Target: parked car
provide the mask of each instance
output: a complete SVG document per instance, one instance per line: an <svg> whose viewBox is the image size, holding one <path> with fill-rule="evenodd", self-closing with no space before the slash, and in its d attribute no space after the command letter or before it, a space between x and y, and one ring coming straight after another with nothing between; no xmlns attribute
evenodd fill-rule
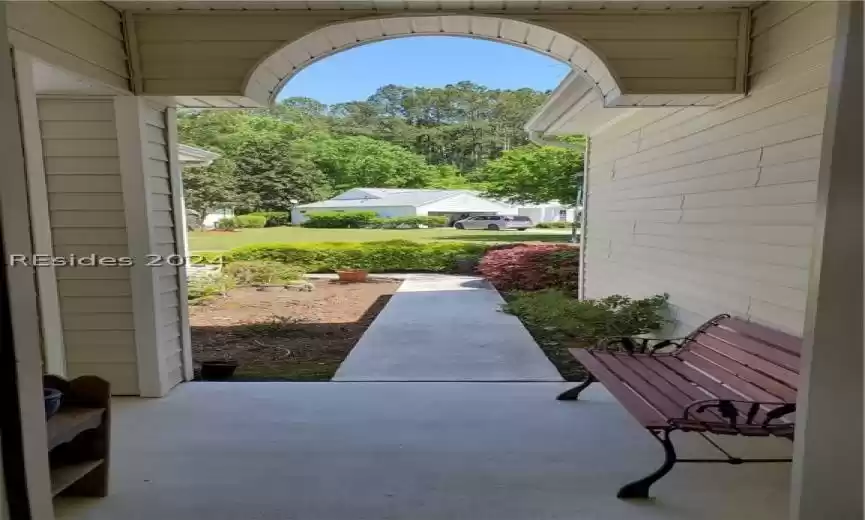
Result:
<svg viewBox="0 0 865 520"><path fill-rule="evenodd" d="M498 231L498 230L515 229L522 231L535 226L531 219L526 216L483 215L469 217L455 222L454 227L457 229L482 229Z"/></svg>

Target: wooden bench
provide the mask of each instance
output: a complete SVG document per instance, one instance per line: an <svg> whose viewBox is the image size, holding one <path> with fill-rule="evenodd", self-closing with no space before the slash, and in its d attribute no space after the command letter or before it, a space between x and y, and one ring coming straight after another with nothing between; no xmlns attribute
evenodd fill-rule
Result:
<svg viewBox="0 0 865 520"><path fill-rule="evenodd" d="M646 477L625 485L618 493L618 498L647 498L651 485L667 474L677 462L721 462L735 464L750 462L790 462L791 459L744 459L731 455L706 434L793 437L801 342L799 338L726 315L718 315L681 340L661 340L638 338L621 338L605 341L591 349L570 349L571 354L589 371L589 378L580 385L559 395L558 400L576 400L581 391L597 380L664 446L665 460L661 467ZM723 454L723 458L695 459L678 458L669 435L676 430L698 433Z"/></svg>

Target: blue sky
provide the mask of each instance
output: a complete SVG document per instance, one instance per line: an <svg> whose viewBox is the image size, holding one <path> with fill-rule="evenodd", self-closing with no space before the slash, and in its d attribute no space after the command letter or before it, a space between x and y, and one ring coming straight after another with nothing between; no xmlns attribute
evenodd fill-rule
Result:
<svg viewBox="0 0 865 520"><path fill-rule="evenodd" d="M289 81L278 97L306 96L327 104L366 99L380 86L389 84L436 87L467 80L495 89L514 89L528 87L540 90L554 89L569 71L567 66L553 59L528 50L505 44L469 38L441 36L419 36L389 40L363 45L328 57L304 69Z"/></svg>

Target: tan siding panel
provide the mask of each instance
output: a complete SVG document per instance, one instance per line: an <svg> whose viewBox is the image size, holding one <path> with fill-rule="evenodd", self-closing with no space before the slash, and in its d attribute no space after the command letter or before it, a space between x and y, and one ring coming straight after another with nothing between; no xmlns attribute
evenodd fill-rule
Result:
<svg viewBox="0 0 865 520"><path fill-rule="evenodd" d="M112 297L127 296L131 295L131 287L128 280L104 280L97 283L86 280L59 280L58 285L61 296L101 297L100 296Z"/></svg>
<svg viewBox="0 0 865 520"><path fill-rule="evenodd" d="M89 228L108 227L112 228L125 227L125 213L122 211L53 211L49 213L51 222L54 228L74 227L87 227Z"/></svg>
<svg viewBox="0 0 865 520"><path fill-rule="evenodd" d="M105 228L88 229L66 228L58 228L53 231L53 239L55 245L116 245L127 244L127 235L125 227L121 229Z"/></svg>
<svg viewBox="0 0 865 520"><path fill-rule="evenodd" d="M67 358L70 363L83 364L134 364L137 362L135 349L131 346L113 345L94 345L90 344L86 349L77 348L71 349Z"/></svg>
<svg viewBox="0 0 865 520"><path fill-rule="evenodd" d="M111 121L44 121L41 125L43 139L80 139L82 135L86 135L89 139L116 139L116 125Z"/></svg>
<svg viewBox="0 0 865 520"><path fill-rule="evenodd" d="M68 313L64 315L64 330L73 331L105 330L120 331L130 331L134 330L133 317L131 313L113 313L109 320L104 313L96 313L88 314L84 313L70 314Z"/></svg>
<svg viewBox="0 0 865 520"><path fill-rule="evenodd" d="M47 177L47 188L49 193L122 193L119 177L106 175L49 175Z"/></svg>
<svg viewBox="0 0 865 520"><path fill-rule="evenodd" d="M48 139L43 142L43 151L46 157L118 157L117 141L113 139L68 139L58 140Z"/></svg>
<svg viewBox="0 0 865 520"><path fill-rule="evenodd" d="M127 297L70 297L61 298L61 310L64 312L106 313L130 313L133 311L131 298Z"/></svg>
<svg viewBox="0 0 865 520"><path fill-rule="evenodd" d="M757 9L751 74L753 90L747 97L714 107L672 110L641 110L616 122L592 140L585 256L586 297L598 297L616 293L641 296L669 292L675 330L684 332L719 312L730 312L798 335L802 332L813 241L817 174L821 149L832 32L830 25L834 5L769 3ZM671 208L679 194L681 209Z"/></svg>
<svg viewBox="0 0 865 520"><path fill-rule="evenodd" d="M49 194L49 205L52 210L95 210L99 211L114 210L120 211L124 210L123 200L121 195L117 194L70 194Z"/></svg>
<svg viewBox="0 0 865 520"><path fill-rule="evenodd" d="M69 376L73 378L84 375L94 375L102 378L108 381L113 395L139 395L137 368L135 364L129 363L124 364L68 363L68 368Z"/></svg>
<svg viewBox="0 0 865 520"><path fill-rule="evenodd" d="M87 157L83 158L79 157L45 157L45 164L46 172L54 175L67 174L94 174L119 175L120 171L119 161L117 157Z"/></svg>
<svg viewBox="0 0 865 520"><path fill-rule="evenodd" d="M38 103L39 116L41 122L50 121L96 121L113 122L114 118L113 103L102 101L65 100L55 99L40 99Z"/></svg>

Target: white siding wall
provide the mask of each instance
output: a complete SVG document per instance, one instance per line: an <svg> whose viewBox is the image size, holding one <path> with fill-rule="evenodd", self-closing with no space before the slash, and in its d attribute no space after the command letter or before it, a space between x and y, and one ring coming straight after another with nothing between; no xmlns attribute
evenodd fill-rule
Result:
<svg viewBox="0 0 865 520"><path fill-rule="evenodd" d="M175 225L176 219L173 208L170 162L171 155L168 147L167 110L163 107L147 105L144 116L146 125L145 168L150 194L150 217L152 224L153 240L156 248L154 252L164 258L182 256L185 252L176 244ZM158 347L165 361L164 365L169 386L173 386L183 380L181 312L180 288L178 267L170 265L155 267L159 298L156 302L157 309L158 337Z"/></svg>
<svg viewBox="0 0 865 520"><path fill-rule="evenodd" d="M616 293L639 296L668 291L680 330L692 328L716 313L729 312L796 334L802 334L815 211L816 187L831 52L834 40L836 6L828 2L803 3L769 3L756 10L753 17L749 96L723 106L640 110L593 137L589 171L588 232L586 247L586 296L591 298Z"/></svg>
<svg viewBox="0 0 865 520"><path fill-rule="evenodd" d="M128 256L126 225L112 99L42 99L38 102L54 254L60 256L96 254L107 257ZM138 386L129 269L120 267L63 267L56 269L69 377L92 374L108 379L115 394L138 394Z"/></svg>
<svg viewBox="0 0 865 520"><path fill-rule="evenodd" d="M50 63L98 80L108 85L125 90L129 89L129 72L119 12L102 2L93 1L83 2L60 1L56 2L35 1L31 2L8 2L6 6L9 31L9 40L12 45Z"/></svg>

